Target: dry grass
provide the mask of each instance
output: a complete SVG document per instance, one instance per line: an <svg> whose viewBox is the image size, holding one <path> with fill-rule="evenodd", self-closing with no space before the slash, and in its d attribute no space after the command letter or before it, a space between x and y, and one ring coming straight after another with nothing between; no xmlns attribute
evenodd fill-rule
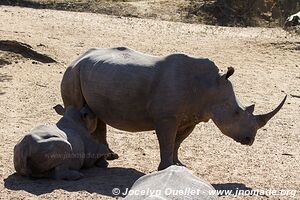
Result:
<svg viewBox="0 0 300 200"><path fill-rule="evenodd" d="M182 21L184 13L183 7L186 7L188 4L188 0L179 0L175 1L171 0L145 0L147 1L139 0L97 0L93 1L87 0L5 0L1 2L0 1L0 5L15 5L34 8L43 8L59 10L64 10L80 12L87 12L98 13L117 16L124 17L148 18L165 20L172 21Z"/></svg>
<svg viewBox="0 0 300 200"><path fill-rule="evenodd" d="M288 1L280 1L280 3L276 0L212 0L210 1L204 0L121 0L38 0L1 0L0 5L16 5L34 8L42 8L73 11L80 12L88 12L105 14L123 17L128 17L145 18L158 19L172 21L178 21L192 23L202 23L214 25L231 26L261 26L268 27L282 25L288 14L292 14L300 9L300 2L293 1L292 4Z"/></svg>

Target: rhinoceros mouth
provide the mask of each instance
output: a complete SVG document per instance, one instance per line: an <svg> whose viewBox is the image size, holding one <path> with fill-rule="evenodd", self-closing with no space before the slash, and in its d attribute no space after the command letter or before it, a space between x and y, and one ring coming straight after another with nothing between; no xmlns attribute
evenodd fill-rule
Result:
<svg viewBox="0 0 300 200"><path fill-rule="evenodd" d="M251 146L253 143L254 142L239 142L243 145Z"/></svg>
<svg viewBox="0 0 300 200"><path fill-rule="evenodd" d="M234 140L237 142L238 142L243 145L251 146L254 142L254 137L253 139L249 137L244 137L246 138L240 139L241 138Z"/></svg>

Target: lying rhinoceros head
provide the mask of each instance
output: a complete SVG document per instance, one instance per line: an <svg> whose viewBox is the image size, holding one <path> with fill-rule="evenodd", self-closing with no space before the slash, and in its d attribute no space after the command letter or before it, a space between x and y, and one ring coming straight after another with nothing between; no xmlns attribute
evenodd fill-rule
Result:
<svg viewBox="0 0 300 200"><path fill-rule="evenodd" d="M96 130L97 126L97 118L96 116L86 104L80 111L82 118L89 132L89 133L93 133Z"/></svg>
<svg viewBox="0 0 300 200"><path fill-rule="evenodd" d="M215 100L211 109L212 115L212 119L222 133L230 137L236 141L242 144L247 145L252 145L254 141L256 134L257 130L262 127L280 110L286 100L286 96L277 108L271 112L266 114L260 115L253 115L254 105L243 107L238 101L235 96L232 85L228 79L234 72L234 68L229 68L228 72L220 77L218 81L218 87L213 99Z"/></svg>
<svg viewBox="0 0 300 200"><path fill-rule="evenodd" d="M79 110L73 106L69 106L66 108L65 108L61 105L59 104L53 107L57 114L62 115L65 117L71 118L71 119L79 122L83 122L89 133L91 133L95 131L97 127L97 118L96 116L87 105L84 106Z"/></svg>

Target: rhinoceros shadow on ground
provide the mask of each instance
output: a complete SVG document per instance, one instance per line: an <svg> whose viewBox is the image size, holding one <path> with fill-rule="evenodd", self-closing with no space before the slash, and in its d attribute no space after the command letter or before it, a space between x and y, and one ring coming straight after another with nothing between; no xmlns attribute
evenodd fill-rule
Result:
<svg viewBox="0 0 300 200"><path fill-rule="evenodd" d="M61 189L69 192L80 191L85 191L91 193L97 193L102 195L111 196L116 196L112 194L113 188L120 188L121 193L126 191L126 187L130 189L134 182L139 178L145 174L141 172L131 168L122 168L114 167L105 169L104 168L94 168L82 170L85 176L84 178L76 181L69 181L46 179L31 179L17 175L16 173L8 176L4 181L4 184L7 189L14 190L23 190L32 194L36 195L40 195L44 194L49 193L57 189ZM121 194L117 196L123 196Z"/></svg>

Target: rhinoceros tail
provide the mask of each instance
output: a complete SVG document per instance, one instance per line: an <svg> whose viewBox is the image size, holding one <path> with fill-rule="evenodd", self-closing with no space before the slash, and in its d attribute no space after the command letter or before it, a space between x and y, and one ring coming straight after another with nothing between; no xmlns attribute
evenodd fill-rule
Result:
<svg viewBox="0 0 300 200"><path fill-rule="evenodd" d="M72 65L67 68L63 76L63 78L61 84L61 94L65 108L70 105L72 105L80 109L84 106L85 102L84 96L83 96L81 87L80 72L80 64L75 64L77 65Z"/></svg>

